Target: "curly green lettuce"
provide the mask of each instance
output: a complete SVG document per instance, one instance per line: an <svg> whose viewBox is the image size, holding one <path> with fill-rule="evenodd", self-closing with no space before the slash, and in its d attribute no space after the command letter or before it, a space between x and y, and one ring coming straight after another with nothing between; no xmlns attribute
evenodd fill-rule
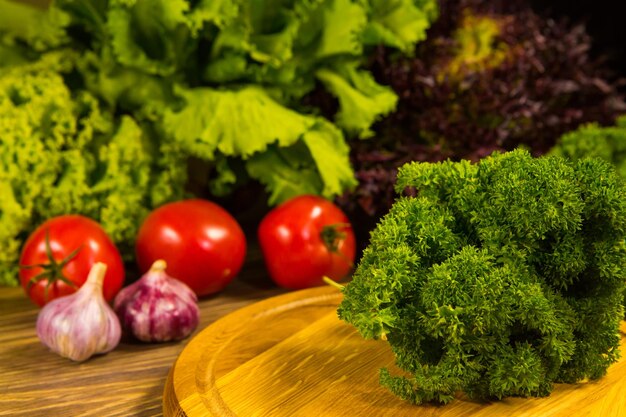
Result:
<svg viewBox="0 0 626 417"><path fill-rule="evenodd" d="M175 151L152 149L148 135L131 117L126 116L116 119L110 111L104 110L89 92L71 92L58 69L58 57L46 57L36 64L0 69L0 236L4 249L0 255L0 284L16 284L18 259L23 238L46 218L68 213L79 213L98 220L114 241L126 249L132 244L139 225L149 209L172 199L181 198L185 172L175 170L180 161Z"/></svg>
<svg viewBox="0 0 626 417"><path fill-rule="evenodd" d="M558 157L533 158L527 151L518 150L507 153L494 154L472 165L469 161L407 164L400 169L395 190L401 192L408 187L415 191L415 197L399 197L373 233L352 280L344 289L344 299L339 308L339 317L355 326L365 338L387 339L405 376L393 375L387 368L380 371L380 382L394 393L409 402L451 402L458 390L483 401L511 396L547 396L556 382L572 383L602 377L619 356L619 326L623 313L622 292L626 286L626 188L609 163L598 159L584 159L574 162Z"/></svg>

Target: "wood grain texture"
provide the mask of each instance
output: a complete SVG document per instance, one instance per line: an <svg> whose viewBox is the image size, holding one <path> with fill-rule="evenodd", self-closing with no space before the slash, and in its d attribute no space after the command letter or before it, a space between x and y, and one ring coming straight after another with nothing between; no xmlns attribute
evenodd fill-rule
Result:
<svg viewBox="0 0 626 417"><path fill-rule="evenodd" d="M381 416L444 416L448 417L475 416L582 416L615 417L626 416L626 358L610 368L607 376L596 382L569 385L557 384L551 396L546 398L509 398L499 402L483 403L470 400L461 394L451 404L444 406L414 406L400 400L378 385L378 369L388 366L394 374L402 372L394 366L394 359L386 341L364 341L353 328L337 319L335 310L342 296L332 288L318 288L279 296L250 305L219 320L193 338L181 354L170 373L164 393L164 415L169 416L237 416L242 417L255 416ZM626 349L626 344L622 333L622 350ZM626 332L626 323L622 323L622 332Z"/></svg>
<svg viewBox="0 0 626 417"><path fill-rule="evenodd" d="M173 343L157 344L144 344L125 340L113 351L108 354L94 357L80 365L52 353L36 338L35 325L38 309L25 296L21 288L0 288L0 416L158 416L162 415L163 389L168 372L184 347L191 339ZM218 295L200 301L200 324L195 334L222 316L254 302L283 292L272 285L267 277L258 251L252 248L245 266L238 278L223 292Z"/></svg>

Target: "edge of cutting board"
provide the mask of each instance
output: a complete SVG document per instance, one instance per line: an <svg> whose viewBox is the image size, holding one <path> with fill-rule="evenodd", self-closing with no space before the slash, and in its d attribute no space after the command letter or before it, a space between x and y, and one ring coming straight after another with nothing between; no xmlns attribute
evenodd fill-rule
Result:
<svg viewBox="0 0 626 417"><path fill-rule="evenodd" d="M336 308L343 296L336 288L325 286L287 293L260 301L235 311L219 319L197 334L186 346L170 370L165 384L163 400L163 409L165 417L225 416L235 416L223 400L215 385L215 374L216 360L222 350L243 331L255 321L275 314L308 306L319 306L325 311L330 311L329 307ZM198 378L198 373L205 374L207 378ZM206 387L206 379L212 386Z"/></svg>

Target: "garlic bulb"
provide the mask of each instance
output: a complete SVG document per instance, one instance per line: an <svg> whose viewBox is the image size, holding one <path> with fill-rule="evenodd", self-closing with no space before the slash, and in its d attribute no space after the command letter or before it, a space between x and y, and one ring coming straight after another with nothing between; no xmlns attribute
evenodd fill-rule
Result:
<svg viewBox="0 0 626 417"><path fill-rule="evenodd" d="M107 267L102 263L96 263L90 271L87 280L77 292L54 300L45 305L39 313L36 326L37 334L42 343L58 354L75 361L83 361L95 354L107 353L118 345L121 335L121 328L118 318L103 297L102 286Z"/></svg>
<svg viewBox="0 0 626 417"><path fill-rule="evenodd" d="M184 339L197 327L199 320L199 313L196 294L184 283L167 275L165 271L167 262L158 259L148 271L138 281L123 289L116 297L114 303L114 308L119 317L125 331L129 331L138 339L145 342L161 342Z"/></svg>

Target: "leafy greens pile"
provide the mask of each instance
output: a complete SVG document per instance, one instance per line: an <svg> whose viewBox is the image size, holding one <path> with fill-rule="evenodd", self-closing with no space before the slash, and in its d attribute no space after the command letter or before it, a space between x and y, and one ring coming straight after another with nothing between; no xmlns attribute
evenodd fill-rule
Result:
<svg viewBox="0 0 626 417"><path fill-rule="evenodd" d="M356 185L344 133L362 138L371 136L371 124L395 108L397 97L391 89L377 84L361 63L368 47L382 44L406 52L411 52L437 14L436 0L83 0L53 0L46 10L7 0L0 0L0 155L0 240L10 243L0 258L0 283L13 283L19 244L38 221L53 215L71 212L86 214L100 220L117 243L130 241L145 211L168 200L181 198L190 160L199 160L210 166L204 180L214 195L224 195L251 178L267 186L270 205L304 192L332 197ZM301 104L301 98L317 86L321 85L340 101L335 125Z"/></svg>
<svg viewBox="0 0 626 417"><path fill-rule="evenodd" d="M385 369L381 370L381 383L399 396L412 402L450 402L458 390L478 399L549 395L554 382L572 383L586 378L599 379L619 356L619 323L622 316L622 292L626 283L626 190L611 165L599 159L584 159L574 162L556 156L534 158L526 151L520 150L493 155L473 165L470 161L408 164L400 169L396 190L414 187L416 197L400 197L374 231L338 311L341 318L354 325L365 338L386 338L395 352L397 365L408 374L395 376Z"/></svg>

